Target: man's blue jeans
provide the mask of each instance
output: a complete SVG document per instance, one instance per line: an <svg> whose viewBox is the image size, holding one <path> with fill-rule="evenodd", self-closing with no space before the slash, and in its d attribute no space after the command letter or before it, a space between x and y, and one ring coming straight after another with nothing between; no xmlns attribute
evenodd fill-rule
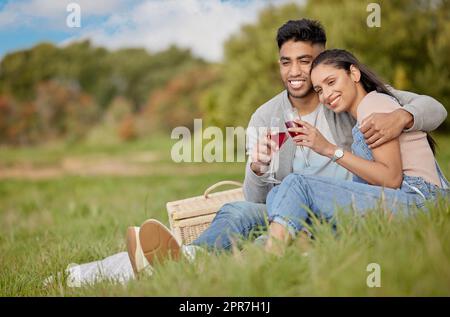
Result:
<svg viewBox="0 0 450 317"><path fill-rule="evenodd" d="M211 224L196 240L192 242L192 245L201 246L211 251L230 250L233 244L240 239L248 239L254 234L255 237L267 228L267 212L265 204L260 204L244 201L225 204L217 213Z"/></svg>

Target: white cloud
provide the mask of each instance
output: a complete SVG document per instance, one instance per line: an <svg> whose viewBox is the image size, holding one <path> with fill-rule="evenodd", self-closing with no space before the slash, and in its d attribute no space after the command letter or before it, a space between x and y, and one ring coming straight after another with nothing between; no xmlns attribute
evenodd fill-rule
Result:
<svg viewBox="0 0 450 317"><path fill-rule="evenodd" d="M15 12L11 11L4 11L0 12L0 27L14 24L17 18L17 14Z"/></svg>
<svg viewBox="0 0 450 317"><path fill-rule="evenodd" d="M114 14L102 25L84 29L82 34L71 39L65 43L82 38L89 38L96 44L113 49L124 47L144 47L152 51L161 50L174 43L179 46L191 48L194 53L209 60L217 61L222 58L223 42L233 33L239 30L242 24L255 22L261 9L270 4L281 4L294 2L302 4L303 0L294 1L290 0L256 1L239 2L214 0L206 1L192 0L175 1L143 1L127 12Z"/></svg>

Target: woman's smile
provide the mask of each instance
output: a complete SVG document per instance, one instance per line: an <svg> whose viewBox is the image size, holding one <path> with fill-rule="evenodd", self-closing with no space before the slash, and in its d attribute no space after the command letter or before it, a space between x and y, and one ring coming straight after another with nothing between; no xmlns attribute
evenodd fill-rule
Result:
<svg viewBox="0 0 450 317"><path fill-rule="evenodd" d="M331 108L336 108L338 105L339 100L340 102L341 96L342 95L336 95L338 96L333 96L335 97L328 99L330 100L329 103L328 103Z"/></svg>

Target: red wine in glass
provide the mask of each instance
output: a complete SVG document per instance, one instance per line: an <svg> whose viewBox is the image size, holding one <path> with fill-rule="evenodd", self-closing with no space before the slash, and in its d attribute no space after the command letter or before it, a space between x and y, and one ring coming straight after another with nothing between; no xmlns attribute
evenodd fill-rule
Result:
<svg viewBox="0 0 450 317"><path fill-rule="evenodd" d="M274 141L277 145L279 149L282 145L283 145L287 138L287 136L286 132L277 132L279 133L270 134L270 139Z"/></svg>
<svg viewBox="0 0 450 317"><path fill-rule="evenodd" d="M283 114L286 127L289 129L290 128L298 128L298 127L302 128L303 126L295 121L296 120L300 119L300 117L296 109L294 108L283 109ZM310 166L309 161L306 154L303 146L300 146L305 162L305 166L308 167ZM288 131L292 138L305 133Z"/></svg>
<svg viewBox="0 0 450 317"><path fill-rule="evenodd" d="M298 123L294 121L286 121L285 124L288 129L291 128L298 128L298 127L302 128L303 126ZM290 135L292 138L299 135L304 134L300 132L298 132L288 131Z"/></svg>

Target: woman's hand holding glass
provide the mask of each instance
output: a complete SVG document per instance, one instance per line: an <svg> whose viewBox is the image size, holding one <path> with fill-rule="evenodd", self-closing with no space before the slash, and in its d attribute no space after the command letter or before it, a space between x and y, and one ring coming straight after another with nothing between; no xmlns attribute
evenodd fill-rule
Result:
<svg viewBox="0 0 450 317"><path fill-rule="evenodd" d="M321 133L317 128L304 121L296 119L296 121L301 127L289 128L288 131L298 133L292 140L299 146L304 146L309 148L315 152L323 156L332 157L337 146L328 141Z"/></svg>
<svg viewBox="0 0 450 317"><path fill-rule="evenodd" d="M295 108L289 108L283 110L283 114L285 122L285 125L288 130L290 136L293 138L297 135L301 134L300 132L296 132L296 130L294 129L292 130L288 128L295 128L302 127L298 123L301 118L300 117L300 116ZM310 164L306 153L302 145L296 144L299 145L305 162L305 167L310 167Z"/></svg>

